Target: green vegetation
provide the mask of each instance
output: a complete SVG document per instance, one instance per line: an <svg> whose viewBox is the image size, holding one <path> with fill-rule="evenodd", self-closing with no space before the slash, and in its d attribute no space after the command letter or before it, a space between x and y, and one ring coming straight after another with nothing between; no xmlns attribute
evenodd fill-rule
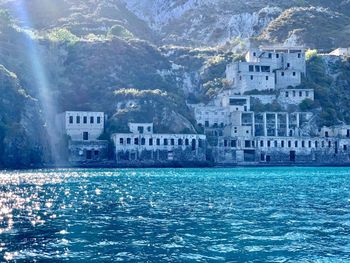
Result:
<svg viewBox="0 0 350 263"><path fill-rule="evenodd" d="M56 28L48 33L48 39L53 42L65 42L70 44L74 44L80 40L77 36L71 33L68 29L64 28Z"/></svg>
<svg viewBox="0 0 350 263"><path fill-rule="evenodd" d="M343 122L350 123L350 92L349 88L350 80L350 73L349 75L350 66L349 62L340 60L330 61L325 60L322 56L312 56L308 62L307 67L307 76L300 88L310 88L315 90L315 102L313 103L307 100L301 103L300 108L302 110L313 110L321 107L321 110L318 120L318 126L329 126L338 124Z"/></svg>
<svg viewBox="0 0 350 263"><path fill-rule="evenodd" d="M305 57L307 61L311 60L312 58L317 57L318 53L316 49L308 49L306 52Z"/></svg>
<svg viewBox="0 0 350 263"><path fill-rule="evenodd" d="M108 32L107 36L111 38L115 37L119 37L125 39L134 38L134 35L128 30L124 27L120 25L113 25Z"/></svg>

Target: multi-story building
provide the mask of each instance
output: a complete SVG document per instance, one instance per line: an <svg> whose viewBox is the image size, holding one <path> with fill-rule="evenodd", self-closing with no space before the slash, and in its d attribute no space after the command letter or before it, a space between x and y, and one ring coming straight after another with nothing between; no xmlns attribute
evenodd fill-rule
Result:
<svg viewBox="0 0 350 263"><path fill-rule="evenodd" d="M104 128L105 116L103 112L73 111L68 111L58 115L56 120L57 126L61 134L68 136L69 162L73 163L96 162L107 159L108 141L98 139L104 133Z"/></svg>
<svg viewBox="0 0 350 263"><path fill-rule="evenodd" d="M301 84L302 75L306 74L305 52L304 48L294 47L262 47L259 49L250 49L246 55L246 62L235 62L227 66L226 73L226 77L232 85L233 91L235 93L243 94L247 92L257 90L257 91L283 89L297 86Z"/></svg>

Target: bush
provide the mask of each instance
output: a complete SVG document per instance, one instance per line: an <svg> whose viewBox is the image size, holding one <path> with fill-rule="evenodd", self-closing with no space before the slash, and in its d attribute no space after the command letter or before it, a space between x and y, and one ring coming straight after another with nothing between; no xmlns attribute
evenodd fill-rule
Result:
<svg viewBox="0 0 350 263"><path fill-rule="evenodd" d="M48 35L49 40L53 41L54 42L67 42L71 44L73 44L79 41L80 40L79 37L78 37L72 33L67 29L63 28L59 28L51 31Z"/></svg>
<svg viewBox="0 0 350 263"><path fill-rule="evenodd" d="M108 32L107 36L110 38L117 37L121 38L126 39L134 38L134 35L128 30L122 26L120 25L113 25Z"/></svg>

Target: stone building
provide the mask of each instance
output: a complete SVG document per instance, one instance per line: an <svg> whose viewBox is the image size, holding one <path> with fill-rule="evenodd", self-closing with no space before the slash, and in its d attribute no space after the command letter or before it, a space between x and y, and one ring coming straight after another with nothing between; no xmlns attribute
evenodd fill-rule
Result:
<svg viewBox="0 0 350 263"><path fill-rule="evenodd" d="M85 163L100 162L108 159L108 141L98 139L104 133L104 128L105 116L103 112L73 111L68 111L58 115L56 119L57 126L62 136L67 136L68 138L69 162L74 164Z"/></svg>
<svg viewBox="0 0 350 263"><path fill-rule="evenodd" d="M197 134L158 134L153 132L153 123L129 123L130 133L116 133L112 135L112 137L115 147L115 152L116 160L118 165L156 165L176 163L182 164L197 163L201 163L206 161L206 136Z"/></svg>
<svg viewBox="0 0 350 263"><path fill-rule="evenodd" d="M259 49L250 49L246 55L246 62L235 62L227 66L226 73L226 78L231 84L234 93L245 94L243 93L256 90L259 91L281 89L297 86L301 84L302 75L306 75L305 49L298 47L262 47Z"/></svg>
<svg viewBox="0 0 350 263"><path fill-rule="evenodd" d="M314 90L312 89L281 89L279 93L278 100L279 103L284 106L291 105L298 105L304 101L306 99L308 99L314 101Z"/></svg>

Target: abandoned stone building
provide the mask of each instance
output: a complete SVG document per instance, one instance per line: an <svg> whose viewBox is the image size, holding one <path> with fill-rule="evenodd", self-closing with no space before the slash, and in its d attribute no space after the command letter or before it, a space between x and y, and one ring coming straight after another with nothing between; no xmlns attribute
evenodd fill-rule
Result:
<svg viewBox="0 0 350 263"><path fill-rule="evenodd" d="M300 47L262 47L259 49L250 49L246 55L246 62L235 62L227 66L226 73L226 78L230 83L232 87L232 91L236 94L244 94L247 92L257 90L257 91L283 89L297 86L301 84L302 77L306 72L305 49Z"/></svg>
<svg viewBox="0 0 350 263"><path fill-rule="evenodd" d="M164 134L154 133L152 123L129 123L129 127L130 133L116 133L111 136L115 146L115 153L117 165L155 165L177 163L182 164L206 162L206 136L197 134Z"/></svg>
<svg viewBox="0 0 350 263"><path fill-rule="evenodd" d="M262 47L258 49L250 49L246 56L246 62L236 62L227 66L226 77L231 83L231 89L223 92L207 105L191 105L194 111L194 115L198 125L203 127L208 143L208 150L214 163L225 165L276 165L313 164L317 165L328 164L350 164L350 126L325 127L320 130L315 129L313 123L314 115L309 112L290 112L290 105L299 106L305 99L314 100L314 89L304 89L294 88L302 83L302 75L306 74L305 49L297 47ZM278 103L286 111L276 112L251 112L252 103L257 100L263 104Z"/></svg>
<svg viewBox="0 0 350 263"><path fill-rule="evenodd" d="M107 159L108 141L98 139L103 134L104 130L105 116L103 112L68 111L57 115L56 122L59 130L62 136L68 136L68 154L69 162L74 164L85 163L100 162Z"/></svg>

